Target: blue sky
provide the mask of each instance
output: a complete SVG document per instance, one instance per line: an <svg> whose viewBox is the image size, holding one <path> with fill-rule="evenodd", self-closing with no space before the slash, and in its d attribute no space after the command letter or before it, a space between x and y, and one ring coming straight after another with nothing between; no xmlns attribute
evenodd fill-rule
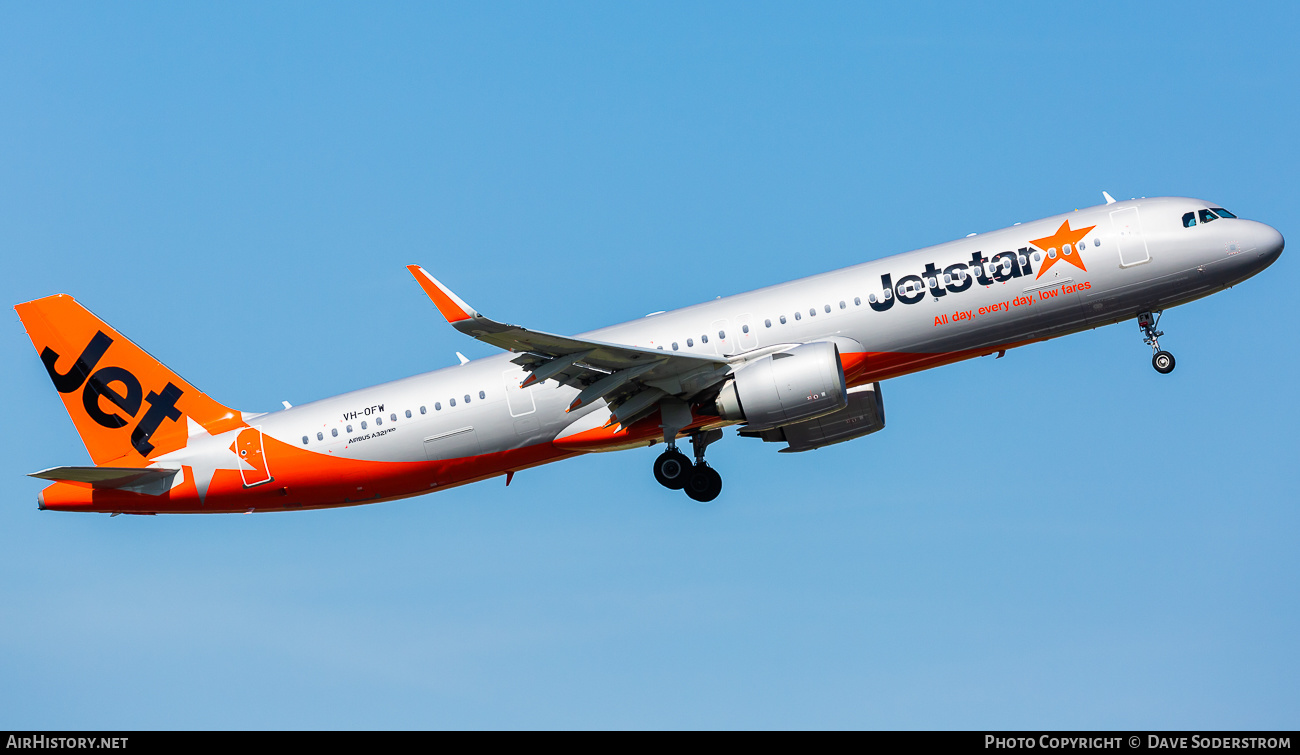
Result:
<svg viewBox="0 0 1300 755"><path fill-rule="evenodd" d="M884 383L889 427L872 437L798 456L732 434L709 452L727 487L708 507L660 489L649 473L654 450L594 455L415 500L324 512L216 517L109 517L36 511L34 470L89 460L15 314L10 315L0 385L10 402L0 513L0 725L19 728L864 727L901 728L1295 728L1300 707L1295 311L1293 250L1256 280L1165 314L1162 344L1179 358L1174 374L1157 376L1135 325L1126 323ZM1299 235L1295 4L924 5L630 4L0 4L0 287L8 304L66 291L219 401L253 412L301 402L493 353L445 326L403 267L419 262L486 314L556 332L576 332L1101 202L1099 196L1199 196Z"/></svg>

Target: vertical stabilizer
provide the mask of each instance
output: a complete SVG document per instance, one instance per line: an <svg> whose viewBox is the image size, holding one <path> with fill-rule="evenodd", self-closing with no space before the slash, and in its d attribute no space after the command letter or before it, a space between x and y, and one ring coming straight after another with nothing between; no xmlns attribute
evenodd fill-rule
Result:
<svg viewBox="0 0 1300 755"><path fill-rule="evenodd" d="M95 465L144 466L152 458L185 446L189 435L187 417L212 434L244 425L239 413L221 405L191 385L67 295L56 295L20 304L15 308Z"/></svg>

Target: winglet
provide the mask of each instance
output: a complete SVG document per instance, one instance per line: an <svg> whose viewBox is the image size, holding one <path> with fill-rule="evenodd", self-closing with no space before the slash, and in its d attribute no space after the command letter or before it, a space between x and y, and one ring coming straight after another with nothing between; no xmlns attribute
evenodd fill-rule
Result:
<svg viewBox="0 0 1300 755"><path fill-rule="evenodd" d="M407 265L408 269L422 288L450 324L474 318L478 313L471 307L418 265Z"/></svg>

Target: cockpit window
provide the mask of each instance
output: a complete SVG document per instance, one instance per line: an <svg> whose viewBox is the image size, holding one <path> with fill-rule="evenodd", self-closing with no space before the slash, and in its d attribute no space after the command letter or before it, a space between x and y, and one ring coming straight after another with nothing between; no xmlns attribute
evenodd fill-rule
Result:
<svg viewBox="0 0 1300 755"><path fill-rule="evenodd" d="M1214 213L1207 209L1202 209L1197 212L1201 223L1207 223L1219 218Z"/></svg>
<svg viewBox="0 0 1300 755"><path fill-rule="evenodd" d="M1238 217L1222 208L1214 207L1216 208L1212 208L1213 212L1222 218L1234 218Z"/></svg>
<svg viewBox="0 0 1300 755"><path fill-rule="evenodd" d="M1196 217L1194 212L1189 212L1184 214L1182 218L1184 228L1185 227L1192 227L1196 225Z"/></svg>

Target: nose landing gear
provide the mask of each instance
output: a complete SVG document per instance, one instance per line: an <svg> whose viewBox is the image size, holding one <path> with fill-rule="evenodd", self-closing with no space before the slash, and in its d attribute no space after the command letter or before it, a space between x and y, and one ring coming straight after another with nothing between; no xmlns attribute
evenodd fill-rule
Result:
<svg viewBox="0 0 1300 755"><path fill-rule="evenodd" d="M1175 366L1175 359L1171 353L1161 350L1157 339L1165 333L1156 330L1162 311L1153 312L1145 311L1138 315L1138 324L1144 335L1144 343L1152 347L1153 353L1152 364L1157 373L1166 374L1172 372Z"/></svg>
<svg viewBox="0 0 1300 755"><path fill-rule="evenodd" d="M655 460L653 469L656 480L664 487L675 490L684 490L689 498L704 503L714 500L722 491L722 479L719 473L708 465L704 458L705 449L711 443L722 438L722 430L714 430L692 433L691 438L695 459L694 464L678 450L671 440L668 449Z"/></svg>

